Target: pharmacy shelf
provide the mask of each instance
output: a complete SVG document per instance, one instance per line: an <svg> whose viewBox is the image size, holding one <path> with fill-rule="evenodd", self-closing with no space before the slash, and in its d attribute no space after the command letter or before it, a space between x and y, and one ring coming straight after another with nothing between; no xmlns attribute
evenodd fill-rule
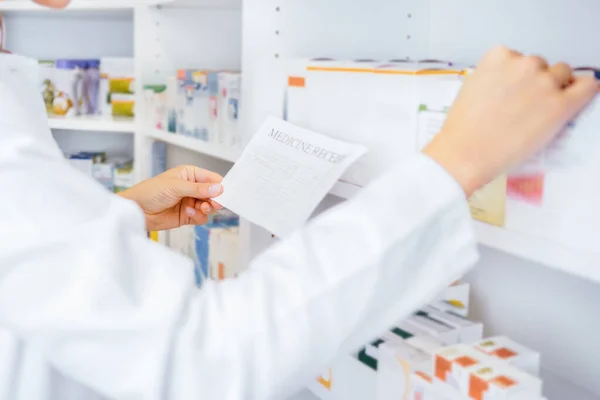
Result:
<svg viewBox="0 0 600 400"><path fill-rule="evenodd" d="M39 5L30 0L0 0L0 11L4 12L11 11L25 11L58 12L81 10L107 10L130 9L140 6L152 6L171 2L168 0L72 0L67 8L60 10L55 10L45 7Z"/></svg>
<svg viewBox="0 0 600 400"><path fill-rule="evenodd" d="M177 134L169 133L159 130L153 130L147 134L153 139L161 141L208 156L233 163L238 159L241 153L240 149L233 147L211 143Z"/></svg>
<svg viewBox="0 0 600 400"><path fill-rule="evenodd" d="M163 0L162 5L167 8L176 8L213 9L236 10L241 8L242 2L241 0Z"/></svg>
<svg viewBox="0 0 600 400"><path fill-rule="evenodd" d="M135 130L135 120L126 118L121 119L96 116L82 116L80 117L53 117L49 118L49 125L50 129L63 130L89 131L100 132L120 133L127 134L133 134Z"/></svg>
<svg viewBox="0 0 600 400"><path fill-rule="evenodd" d="M137 7L144 6L158 6L188 8L230 8L239 9L241 6L241 0L72 0L68 7L64 9L58 10L43 7L30 0L0 0L0 12L37 12L60 13L71 11L90 11L113 10L132 10Z"/></svg>
<svg viewBox="0 0 600 400"><path fill-rule="evenodd" d="M600 254L587 253L570 248L548 239L527 234L478 222L474 223L476 234L480 243L488 247L508 253L576 276L593 281L600 282Z"/></svg>
<svg viewBox="0 0 600 400"><path fill-rule="evenodd" d="M556 375L542 368L541 377L543 381L544 393L549 400L569 399L586 400L598 400L599 397L559 376ZM308 390L305 390L287 399L288 400L321 400L320 398ZM367 382L368 387L375 387L375 382Z"/></svg>
<svg viewBox="0 0 600 400"><path fill-rule="evenodd" d="M600 282L600 254L585 253L562 245L558 243L542 237L538 237L512 230L498 227L475 221L474 227L479 243L488 247L514 255L585 279ZM331 189L330 194L347 199L353 197L360 191L361 187L343 182L339 182Z"/></svg>

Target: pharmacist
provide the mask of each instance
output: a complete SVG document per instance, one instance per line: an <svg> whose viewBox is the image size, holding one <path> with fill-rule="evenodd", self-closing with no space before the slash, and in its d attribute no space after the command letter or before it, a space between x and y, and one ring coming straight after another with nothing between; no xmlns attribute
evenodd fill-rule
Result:
<svg viewBox="0 0 600 400"><path fill-rule="evenodd" d="M72 398L233 400L284 398L311 379L337 355L354 350L418 307L471 267L478 258L466 200L467 195L545 146L598 92L592 78L575 78L566 64L548 66L544 60L497 48L484 57L474 75L468 78L441 133L423 153L389 171L354 199L319 217L305 229L275 245L254 260L249 272L234 281L207 284L201 292L195 289L191 261L146 239L145 229L169 229L183 224L202 223L215 204L206 200L222 192L217 175L194 168L181 168L143 183L123 195L130 200L114 196L70 167L52 140L37 89L31 84L35 62L11 55L0 55L0 392L0 399L22 400L67 399L68 393L79 393Z"/></svg>

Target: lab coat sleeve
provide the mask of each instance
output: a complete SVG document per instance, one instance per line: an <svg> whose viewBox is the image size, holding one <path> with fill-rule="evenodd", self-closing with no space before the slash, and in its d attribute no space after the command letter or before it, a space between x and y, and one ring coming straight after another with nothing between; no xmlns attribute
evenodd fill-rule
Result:
<svg viewBox="0 0 600 400"><path fill-rule="evenodd" d="M235 280L208 284L200 292L193 286L192 262L146 239L142 212L131 202L116 197L69 166L65 160L38 149L44 144L32 132L20 109L3 92L0 103L4 115L0 121L0 247L0 325L14 345L2 368L13 371L9 385L0 388L3 399L47 399L51 384L47 378L51 369L111 399L203 399L207 400L276 399L301 386L337 355L354 350L426 301L475 263L477 255L467 206L461 188L434 162L422 154L387 173L354 199L319 216L305 228L256 257L247 273Z"/></svg>
<svg viewBox="0 0 600 400"><path fill-rule="evenodd" d="M424 155L420 155L393 170L366 189L356 198L321 215L306 228L273 246L253 261L249 272L239 279L221 284L209 284L190 304L189 318L182 325L173 355L175 359L187 361L175 364L171 380L173 393L180 393L195 384L197 393L216 399L281 399L303 385L337 356L353 352L436 295L475 263L478 257L468 208L463 191L439 165ZM197 354L190 351L189 345L195 337L200 348ZM194 364L194 357L202 357L201 363Z"/></svg>

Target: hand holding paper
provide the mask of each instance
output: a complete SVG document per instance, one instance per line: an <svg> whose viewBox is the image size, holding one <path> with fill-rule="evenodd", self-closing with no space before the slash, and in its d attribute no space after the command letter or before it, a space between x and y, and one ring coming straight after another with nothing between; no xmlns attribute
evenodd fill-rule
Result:
<svg viewBox="0 0 600 400"><path fill-rule="evenodd" d="M289 235L293 231L302 227L316 207L348 167L367 151L363 146L355 145L336 140L275 118L271 116L262 126L245 149L242 155L223 181L225 192L215 200L239 215L281 237Z"/></svg>

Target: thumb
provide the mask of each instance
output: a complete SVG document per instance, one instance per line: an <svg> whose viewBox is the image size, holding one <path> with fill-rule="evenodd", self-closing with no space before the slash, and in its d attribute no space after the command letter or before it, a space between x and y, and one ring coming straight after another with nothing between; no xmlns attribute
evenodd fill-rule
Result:
<svg viewBox="0 0 600 400"><path fill-rule="evenodd" d="M180 180L175 180L171 188L177 197L189 197L199 199L208 199L218 197L223 191L223 186L219 183L199 183Z"/></svg>

